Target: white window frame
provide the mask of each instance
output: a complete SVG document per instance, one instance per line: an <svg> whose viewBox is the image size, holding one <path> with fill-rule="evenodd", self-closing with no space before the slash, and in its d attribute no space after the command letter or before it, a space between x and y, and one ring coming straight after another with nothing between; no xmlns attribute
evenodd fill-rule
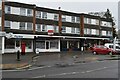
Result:
<svg viewBox="0 0 120 80"><path fill-rule="evenodd" d="M47 12L42 12L42 19L47 19Z"/></svg>
<svg viewBox="0 0 120 80"><path fill-rule="evenodd" d="M41 31L41 25L40 24L36 24L36 31L40 32ZM39 26L40 28L38 28Z"/></svg>
<svg viewBox="0 0 120 80"><path fill-rule="evenodd" d="M25 30L26 29L26 23L24 22L19 22L19 29L21 30ZM24 23L25 25L25 26L21 26L21 23ZM24 29L22 28L20 27L24 27Z"/></svg>
<svg viewBox="0 0 120 80"><path fill-rule="evenodd" d="M5 23L5 27L9 27L10 29L11 25L11 21L7 21L6 19Z"/></svg>
<svg viewBox="0 0 120 80"><path fill-rule="evenodd" d="M41 11L36 11L36 18L41 18Z"/></svg>
<svg viewBox="0 0 120 80"><path fill-rule="evenodd" d="M20 15L25 16L26 16L26 11L27 13L26 8L20 8Z"/></svg>
<svg viewBox="0 0 120 80"><path fill-rule="evenodd" d="M5 5L5 13L10 14L11 14L11 6L9 6ZM8 10L10 7L10 11Z"/></svg>
<svg viewBox="0 0 120 80"><path fill-rule="evenodd" d="M29 22L27 22L27 30L33 30L33 24ZM31 28L30 29L30 27L31 27Z"/></svg>
<svg viewBox="0 0 120 80"><path fill-rule="evenodd" d="M28 16L33 16L33 10L31 9L27 9L27 17ZM29 14L28 12L29 10L30 12Z"/></svg>

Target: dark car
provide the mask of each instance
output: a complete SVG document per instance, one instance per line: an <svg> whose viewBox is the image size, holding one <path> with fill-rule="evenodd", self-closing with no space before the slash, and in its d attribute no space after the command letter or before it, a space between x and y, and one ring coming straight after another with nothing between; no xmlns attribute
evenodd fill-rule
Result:
<svg viewBox="0 0 120 80"><path fill-rule="evenodd" d="M109 48L105 46L101 45L97 45L93 47L91 47L91 50L94 55L95 54L111 54L109 55L114 54L116 53L116 52Z"/></svg>

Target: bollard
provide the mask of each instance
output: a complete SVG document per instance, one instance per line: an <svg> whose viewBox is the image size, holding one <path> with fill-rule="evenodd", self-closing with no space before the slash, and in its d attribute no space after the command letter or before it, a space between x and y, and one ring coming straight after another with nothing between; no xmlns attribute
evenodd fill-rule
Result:
<svg viewBox="0 0 120 80"><path fill-rule="evenodd" d="M17 61L20 61L20 51L18 49L17 54Z"/></svg>

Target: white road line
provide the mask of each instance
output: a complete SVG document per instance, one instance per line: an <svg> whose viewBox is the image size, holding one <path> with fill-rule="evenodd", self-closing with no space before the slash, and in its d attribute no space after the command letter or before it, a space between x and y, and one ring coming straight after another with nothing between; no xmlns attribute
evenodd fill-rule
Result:
<svg viewBox="0 0 120 80"><path fill-rule="evenodd" d="M40 75L42 76L32 77L33 78L45 78L47 76L45 75Z"/></svg>

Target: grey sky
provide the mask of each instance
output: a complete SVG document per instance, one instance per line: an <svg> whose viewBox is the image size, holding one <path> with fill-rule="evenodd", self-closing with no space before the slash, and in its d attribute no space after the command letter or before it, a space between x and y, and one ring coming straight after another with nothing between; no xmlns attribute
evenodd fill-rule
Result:
<svg viewBox="0 0 120 80"><path fill-rule="evenodd" d="M51 2L53 1L49 2L51 1L46 2L42 2L39 0L24 0L25 1L22 0L10 0L13 1L22 2L23 1L23 3L27 3L30 4L28 3L32 4L36 4L37 6L49 8L56 9L58 9L58 7L61 7L61 10L69 11L72 12L81 13L96 12L100 12L108 10L106 9L108 8L111 12L113 15L111 15L115 18L116 22L116 27L118 27L118 2L116 0L113 2L94 2L96 1L89 2L91 1L88 2L85 0L86 2L77 1L75 0L75 2L69 1L63 1L65 2L61 1L55 2L56 1Z"/></svg>

